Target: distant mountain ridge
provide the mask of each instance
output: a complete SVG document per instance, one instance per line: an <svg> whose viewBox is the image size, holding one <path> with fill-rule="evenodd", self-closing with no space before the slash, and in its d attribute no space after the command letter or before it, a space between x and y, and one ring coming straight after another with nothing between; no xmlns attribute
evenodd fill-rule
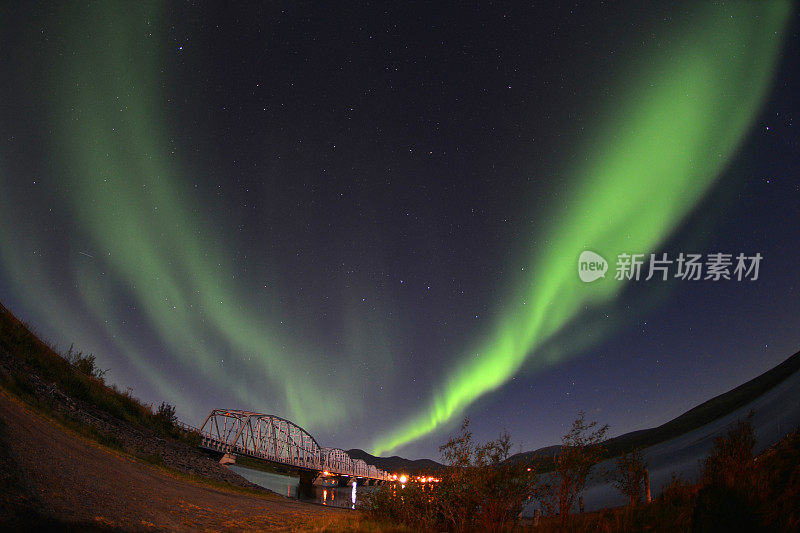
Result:
<svg viewBox="0 0 800 533"><path fill-rule="evenodd" d="M682 414L674 419L654 428L633 431L608 440L604 444L612 457L639 448L645 448L663 442L692 431L728 414L750 403L800 370L800 352L798 352L771 369L733 389L710 399ZM518 453L508 459L513 461L530 460L535 456L544 457L553 457L558 454L560 446L556 445L533 451Z"/></svg>
<svg viewBox="0 0 800 533"><path fill-rule="evenodd" d="M800 370L800 351L771 369L733 389L710 399L687 411L674 419L654 428L633 431L608 440L604 444L612 457L639 448L645 448L671 439L703 426L736 410L750 403ZM376 457L360 449L352 449L347 452L355 459L360 459L390 472L401 472L413 475L426 472L433 473L445 466L430 459L409 460L398 456L385 457ZM559 454L560 445L552 445L532 451L518 453L510 457L508 461L526 461L535 458L552 458Z"/></svg>
<svg viewBox="0 0 800 533"><path fill-rule="evenodd" d="M398 456L384 457L377 457L359 449L351 449L347 451L351 458L364 460L367 464L371 464L392 473L404 473L412 475L416 475L422 473L432 473L445 467L443 465L430 459L409 460Z"/></svg>

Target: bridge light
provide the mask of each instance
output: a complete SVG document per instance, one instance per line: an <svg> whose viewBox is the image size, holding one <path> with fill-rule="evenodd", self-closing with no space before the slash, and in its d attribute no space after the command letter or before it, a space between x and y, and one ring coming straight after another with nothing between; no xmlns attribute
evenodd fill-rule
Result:
<svg viewBox="0 0 800 533"><path fill-rule="evenodd" d="M324 471L323 472L323 476L328 476L330 475L328 471L326 470Z"/></svg>
<svg viewBox="0 0 800 533"><path fill-rule="evenodd" d="M399 477L399 482L400 480L401 484L405 484L409 478L404 474Z"/></svg>

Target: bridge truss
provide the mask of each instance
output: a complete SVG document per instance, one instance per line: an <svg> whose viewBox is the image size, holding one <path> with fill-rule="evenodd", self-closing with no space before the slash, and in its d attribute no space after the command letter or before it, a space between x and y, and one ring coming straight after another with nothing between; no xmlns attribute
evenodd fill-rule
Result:
<svg viewBox="0 0 800 533"><path fill-rule="evenodd" d="M202 439L201 446L208 449L224 453L230 453L254 457L277 463L320 472L379 480L389 480L389 474L359 459L353 459L343 450L335 448L322 448L310 434L292 422L281 417L248 411L215 409L206 418L199 431Z"/></svg>

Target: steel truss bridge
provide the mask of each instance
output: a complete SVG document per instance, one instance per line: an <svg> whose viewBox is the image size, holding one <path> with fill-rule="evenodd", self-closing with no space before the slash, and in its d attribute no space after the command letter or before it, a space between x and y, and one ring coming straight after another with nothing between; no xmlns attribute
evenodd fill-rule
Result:
<svg viewBox="0 0 800 533"><path fill-rule="evenodd" d="M248 456L283 465L299 468L302 472L318 474L323 473L333 476L355 478L361 478L369 483L388 481L390 477L388 473L360 459L353 459L343 450L335 448L322 448L309 433L290 421L277 416L239 410L214 409L210 412L199 430L202 448L224 454Z"/></svg>

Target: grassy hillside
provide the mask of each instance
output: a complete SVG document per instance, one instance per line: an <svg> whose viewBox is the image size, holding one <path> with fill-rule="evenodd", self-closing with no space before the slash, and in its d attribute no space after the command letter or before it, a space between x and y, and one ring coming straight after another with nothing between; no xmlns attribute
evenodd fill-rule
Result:
<svg viewBox="0 0 800 533"><path fill-rule="evenodd" d="M223 486L262 490L221 465L199 449L200 437L197 433L182 430L176 424L174 408L165 402L155 411L132 395L130 390L123 392L105 383L103 377L104 372L96 366L94 356L68 350L63 355L41 340L6 308L0 305L0 388L14 395L52 421L101 444L150 464L209 483L219 483Z"/></svg>
<svg viewBox="0 0 800 533"><path fill-rule="evenodd" d="M64 400L80 400L111 416L138 426L146 427L159 433L178 437L181 433L173 426L175 410L165 403L156 413L128 392L121 392L114 386L108 386L103 379L104 372L96 366L94 355L69 350L63 356L37 337L28 327L14 316L10 311L0 304L0 384L27 402L46 411L51 411L52 407L45 399L54 393L68 397Z"/></svg>

